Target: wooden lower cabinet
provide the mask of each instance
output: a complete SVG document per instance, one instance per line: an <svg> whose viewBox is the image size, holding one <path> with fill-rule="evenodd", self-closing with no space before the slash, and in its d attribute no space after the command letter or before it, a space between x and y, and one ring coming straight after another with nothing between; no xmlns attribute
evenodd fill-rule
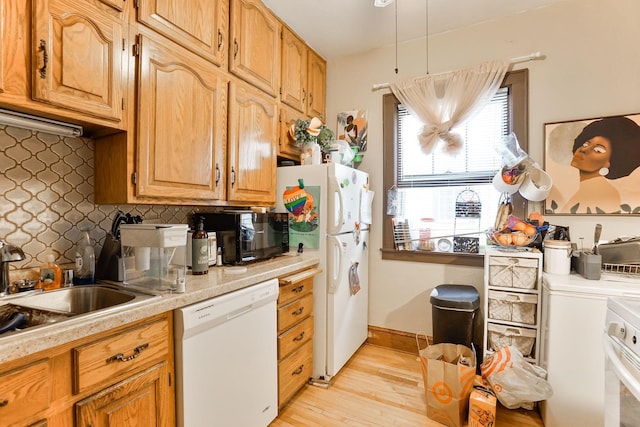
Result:
<svg viewBox="0 0 640 427"><path fill-rule="evenodd" d="M133 425L145 427L171 427L175 425L175 382L173 378L173 334L172 311L75 341L0 365L0 427L73 427L103 426L116 427L128 427Z"/></svg>
<svg viewBox="0 0 640 427"><path fill-rule="evenodd" d="M16 368L0 374L0 425L12 425L25 419L26 415L42 413L49 408L51 397L51 365L49 359L43 359Z"/></svg>
<svg viewBox="0 0 640 427"><path fill-rule="evenodd" d="M308 381L312 374L313 362L313 334L314 330L313 305L313 284L314 276L321 272L318 268L313 267L284 277L279 278L280 290L278 301L278 374L279 408L283 407Z"/></svg>
<svg viewBox="0 0 640 427"><path fill-rule="evenodd" d="M173 401L166 398L165 388L164 384L167 380L169 367L167 362L163 362L133 376L76 404L76 427L86 426L99 427L130 426L134 425L138 427L154 427L161 426L172 427Z"/></svg>

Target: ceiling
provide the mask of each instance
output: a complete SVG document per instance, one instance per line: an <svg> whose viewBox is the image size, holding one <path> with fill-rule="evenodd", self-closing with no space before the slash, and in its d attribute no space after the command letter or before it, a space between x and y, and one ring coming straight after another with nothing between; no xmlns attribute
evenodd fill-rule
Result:
<svg viewBox="0 0 640 427"><path fill-rule="evenodd" d="M397 0L385 7L374 7L374 0L262 0L266 5L325 59L329 59L366 52L371 49L395 44L396 38L396 5L398 23L397 38L399 42L425 37L427 30L427 3L428 5L428 33L433 34L469 26L502 17L516 14L565 0Z"/></svg>

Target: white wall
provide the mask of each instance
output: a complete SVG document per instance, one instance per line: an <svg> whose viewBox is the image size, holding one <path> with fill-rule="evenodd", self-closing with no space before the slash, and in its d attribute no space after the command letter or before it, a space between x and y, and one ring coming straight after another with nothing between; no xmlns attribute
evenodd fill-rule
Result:
<svg viewBox="0 0 640 427"><path fill-rule="evenodd" d="M541 50L547 59L516 65L515 68L529 68L529 156L543 165L543 123L619 114L640 113L640 0L568 0L548 7L451 32L431 36L429 43L429 72L433 74L474 65L491 59L510 58ZM371 186L375 193L373 230L371 234L369 323L374 326L411 332L432 331L429 295L434 286L446 283L472 284L478 288L483 302L483 271L479 268L381 260L383 203L387 188L383 188L382 165L382 97L385 91L371 91L372 84L389 82L397 79L426 73L426 42L422 39L400 44L398 51L398 74L394 74L395 62L395 46L383 47L365 54L331 61L327 65L328 77L327 93L329 125L335 125L334 119L340 110L367 109L369 122L368 150L360 167L371 174ZM570 226L572 239L579 243L579 236L591 243L595 222L603 224L602 240L608 240L623 235L640 234L640 217L553 216L547 218L551 223Z"/></svg>

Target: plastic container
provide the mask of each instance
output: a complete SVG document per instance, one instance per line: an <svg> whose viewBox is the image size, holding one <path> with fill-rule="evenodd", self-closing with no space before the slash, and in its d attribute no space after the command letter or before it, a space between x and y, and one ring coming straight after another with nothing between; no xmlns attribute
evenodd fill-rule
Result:
<svg viewBox="0 0 640 427"><path fill-rule="evenodd" d="M168 292L182 292L186 271L186 265L185 256L175 256L176 252L186 253L187 235L188 226L184 224L121 224L122 257L124 264L124 284L149 288L157 291ZM207 243L207 239L202 239Z"/></svg>
<svg viewBox="0 0 640 427"><path fill-rule="evenodd" d="M92 243L88 229L81 229L81 237L76 245L74 274L73 281L74 285L83 285L95 283L95 250Z"/></svg>
<svg viewBox="0 0 640 427"><path fill-rule="evenodd" d="M572 251L571 242L562 240L545 240L543 243L544 254L543 265L543 271L550 274L567 275L570 273Z"/></svg>

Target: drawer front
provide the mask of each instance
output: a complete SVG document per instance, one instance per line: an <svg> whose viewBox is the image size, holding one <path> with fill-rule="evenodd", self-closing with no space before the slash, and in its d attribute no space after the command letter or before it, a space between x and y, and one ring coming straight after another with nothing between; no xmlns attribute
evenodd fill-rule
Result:
<svg viewBox="0 0 640 427"><path fill-rule="evenodd" d="M158 360L166 358L169 352L169 345L170 333L168 320L164 318L142 326L136 327L77 348L73 349L75 374L74 379L74 392L79 393L94 385L109 381L116 381L119 375L130 372L153 360Z"/></svg>
<svg viewBox="0 0 640 427"><path fill-rule="evenodd" d="M312 338L314 329L314 317L310 316L278 336L278 359L280 360L288 355L293 351L298 348Z"/></svg>
<svg viewBox="0 0 640 427"><path fill-rule="evenodd" d="M0 424L5 425L10 425L20 420L47 409L49 407L51 395L50 372L50 367L49 360L45 359L17 369L0 374Z"/></svg>
<svg viewBox="0 0 640 427"><path fill-rule="evenodd" d="M286 304L291 301L306 295L312 292L313 288L313 279L312 277L302 281L280 286L280 292L278 302L281 305Z"/></svg>
<svg viewBox="0 0 640 427"><path fill-rule="evenodd" d="M313 290L314 277L322 271L316 268L311 268L292 275L279 278L280 290L278 301L280 305L285 304L293 300L305 295Z"/></svg>
<svg viewBox="0 0 640 427"><path fill-rule="evenodd" d="M288 357L279 363L278 381L279 399L279 407L281 407L303 386L307 383L312 374L313 346L313 342L309 341Z"/></svg>
<svg viewBox="0 0 640 427"><path fill-rule="evenodd" d="M312 314L313 310L313 294L309 294L286 305L278 307L278 331L280 332L284 331L296 323Z"/></svg>

